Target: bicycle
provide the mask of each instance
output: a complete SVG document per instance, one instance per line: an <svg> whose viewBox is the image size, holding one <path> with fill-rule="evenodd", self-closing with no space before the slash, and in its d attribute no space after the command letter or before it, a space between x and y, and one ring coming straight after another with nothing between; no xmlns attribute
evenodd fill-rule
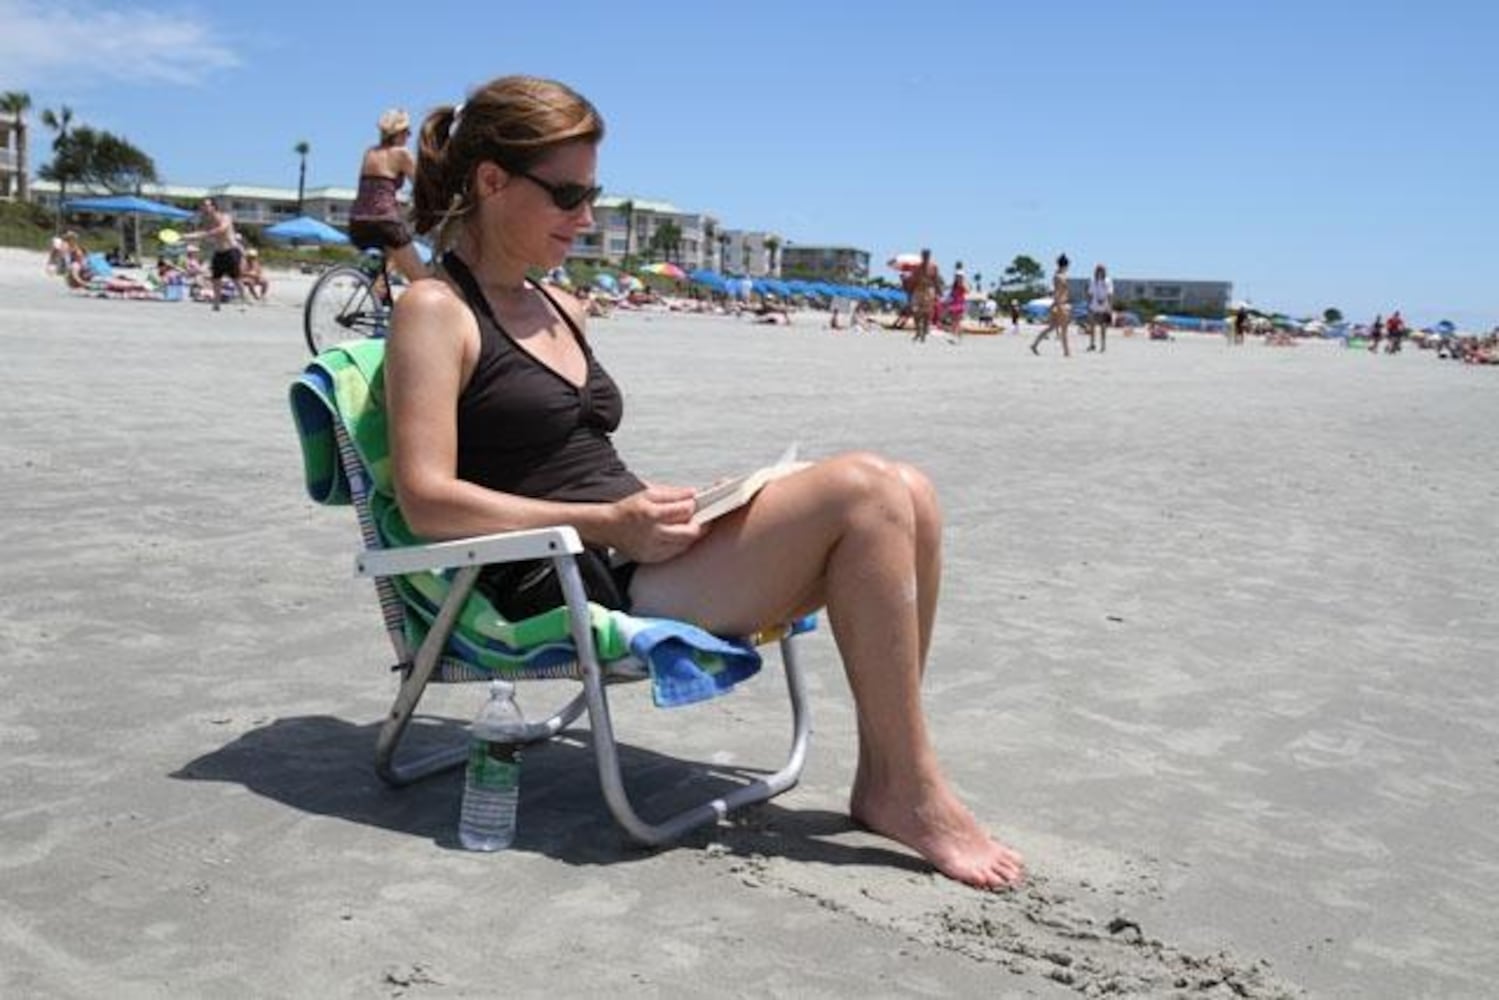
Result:
<svg viewBox="0 0 1499 1000"><path fill-rule="evenodd" d="M304 306L304 332L307 346L314 356L345 340L372 337L383 338L388 328L393 299L391 281L384 254L376 249L369 249L357 264L340 264L324 272L312 286Z"/></svg>

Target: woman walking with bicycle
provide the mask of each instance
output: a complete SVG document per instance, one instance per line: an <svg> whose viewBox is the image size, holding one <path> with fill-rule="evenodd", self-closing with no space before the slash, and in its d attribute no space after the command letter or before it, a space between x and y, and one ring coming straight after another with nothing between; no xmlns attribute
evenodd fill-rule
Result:
<svg viewBox="0 0 1499 1000"><path fill-rule="evenodd" d="M426 276L428 272L412 243L413 238L396 196L404 183L415 175L416 162L406 145L411 136L410 119L403 109L391 109L382 114L378 121L380 143L365 150L361 163L356 199L351 207L349 233L352 242L361 249L380 249L397 271L410 282Z"/></svg>

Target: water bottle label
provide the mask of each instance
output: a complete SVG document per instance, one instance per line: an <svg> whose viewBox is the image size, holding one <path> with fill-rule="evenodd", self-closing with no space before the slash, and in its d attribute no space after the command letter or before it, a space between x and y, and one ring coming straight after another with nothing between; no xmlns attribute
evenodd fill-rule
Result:
<svg viewBox="0 0 1499 1000"><path fill-rule="evenodd" d="M518 750L512 745L496 743L487 744L480 741L474 741L470 748L469 769L470 781L483 789L509 791L518 788L520 767Z"/></svg>

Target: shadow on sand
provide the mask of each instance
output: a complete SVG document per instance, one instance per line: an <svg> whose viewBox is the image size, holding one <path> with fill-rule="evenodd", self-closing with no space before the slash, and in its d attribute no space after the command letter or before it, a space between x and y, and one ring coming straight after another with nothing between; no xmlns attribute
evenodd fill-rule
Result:
<svg viewBox="0 0 1499 1000"><path fill-rule="evenodd" d="M232 782L296 809L430 839L438 846L457 850L456 820L462 777L456 769L397 790L386 786L375 774L372 761L379 723L359 725L321 714L278 719L244 733L226 745L191 761L170 776L179 780ZM629 839L613 820L599 787L593 749L586 729L568 731L526 753L516 850L543 854L572 865L615 864L643 859L653 852ZM699 849L716 842L737 856L765 855L828 864L894 867L917 872L931 871L921 859L894 849L824 840L858 829L846 815L823 810L789 809L771 802L737 812L716 827L704 827L659 850ZM650 821L695 802L716 796L764 772L673 758L619 742L618 747L627 786L638 813ZM463 721L423 716L413 721L405 741L413 752L466 739Z"/></svg>

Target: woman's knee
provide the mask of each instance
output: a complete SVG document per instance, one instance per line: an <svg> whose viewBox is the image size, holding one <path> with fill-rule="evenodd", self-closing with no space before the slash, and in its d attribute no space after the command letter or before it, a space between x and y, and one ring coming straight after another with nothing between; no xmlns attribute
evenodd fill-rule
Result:
<svg viewBox="0 0 1499 1000"><path fill-rule="evenodd" d="M838 499L848 518L871 512L885 519L894 519L914 529L917 514L912 490L903 474L901 465L872 452L849 452L837 456L827 462L829 472L833 476Z"/></svg>
<svg viewBox="0 0 1499 1000"><path fill-rule="evenodd" d="M919 528L939 532L941 524L941 512L940 503L935 486L927 475L920 469L907 463L895 463L897 473L909 492L914 514Z"/></svg>

